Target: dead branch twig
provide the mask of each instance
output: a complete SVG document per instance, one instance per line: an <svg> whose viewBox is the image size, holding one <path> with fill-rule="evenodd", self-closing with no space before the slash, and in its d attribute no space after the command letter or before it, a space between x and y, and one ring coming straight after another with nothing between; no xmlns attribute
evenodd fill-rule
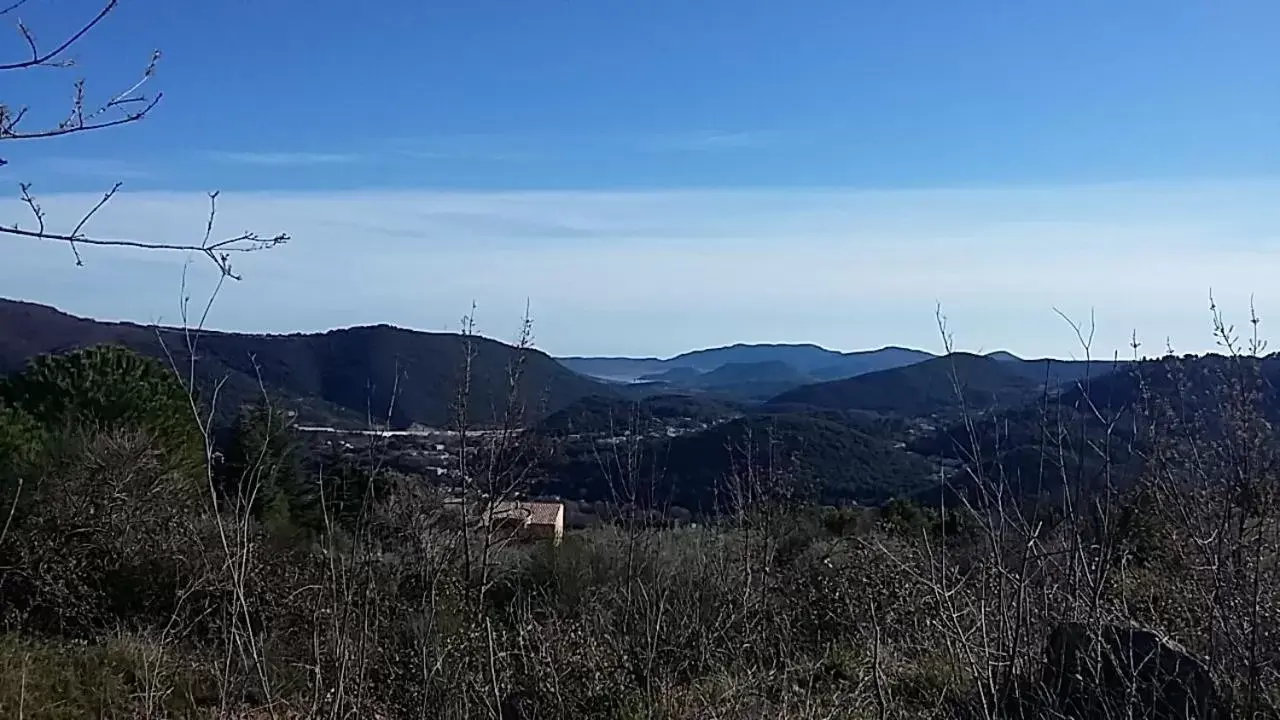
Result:
<svg viewBox="0 0 1280 720"><path fill-rule="evenodd" d="M32 56L29 60L17 61L0 65L0 71L24 69L39 66L46 66L52 63L64 66L70 65L70 61L60 61L56 60L95 27L118 6L120 0L108 0L95 16L52 50L41 52L38 47L34 36L24 23L19 20L18 29L31 50ZM13 11L25 4L29 0L19 0L0 12L3 15Z"/></svg>
<svg viewBox="0 0 1280 720"><path fill-rule="evenodd" d="M25 229L15 225L7 227L0 226L0 234L36 239L68 243L75 254L78 267L84 265L76 245L82 245L164 251L194 252L209 257L224 277L236 280L242 279L232 270L231 253L246 253L270 249L285 243L291 239L288 234L282 233L267 237L249 231L217 241L211 241L214 222L216 217L218 192L209 193L210 206L203 240L199 243L172 243L90 237L83 232L86 225L99 210L117 194L122 184L117 183L80 219L70 233L51 232L47 229L44 212L30 191L30 184L25 182L22 186L22 200L31 210L36 222L36 229Z"/></svg>

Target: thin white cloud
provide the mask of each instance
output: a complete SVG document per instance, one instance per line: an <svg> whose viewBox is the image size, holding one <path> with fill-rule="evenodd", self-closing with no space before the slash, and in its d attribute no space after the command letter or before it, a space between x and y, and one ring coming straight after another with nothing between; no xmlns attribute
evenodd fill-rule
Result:
<svg viewBox="0 0 1280 720"><path fill-rule="evenodd" d="M1099 322L1095 353L1123 352L1134 329L1154 350L1169 336L1180 351L1211 349L1206 296L1212 287L1224 309L1244 314L1252 294L1265 324L1280 301L1280 182L969 190L744 190L641 192L484 192L376 191L223 194L219 226L225 233L288 231L296 240L276 250L236 259L246 279L225 289L212 316L217 327L255 331L306 331L353 324L385 322L427 329L453 328L473 300L479 304L482 330L500 337L513 336L526 301L531 300L539 345L558 353L665 353L735 341L811 341L848 350L897 343L938 349L934 303L942 302L960 346L1062 356L1081 352L1054 308L1083 319L1094 309ZM2 293L106 318L176 319L183 257L83 248L85 268L75 268L65 246L11 239L0 274ZM90 229L103 236L198 242L208 199L197 193L122 194L96 217ZM73 222L96 195L42 197L48 216ZM205 260L196 259L189 291L198 300L216 280ZM21 204L0 202L0 221L23 220Z"/></svg>
<svg viewBox="0 0 1280 720"><path fill-rule="evenodd" d="M757 131L753 132L739 131L708 131L706 132L660 135L643 139L638 145L647 150L661 152L696 152L742 150L762 147L776 143L780 136L776 133Z"/></svg>
<svg viewBox="0 0 1280 720"><path fill-rule="evenodd" d="M443 161L490 161L503 162L527 160L548 150L534 139L510 135L477 133L471 134L441 135L419 138L395 138L386 140L381 143L386 155L392 157L398 156L415 160Z"/></svg>
<svg viewBox="0 0 1280 720"><path fill-rule="evenodd" d="M278 167L344 164L360 161L361 156L357 154L313 152L257 152L235 151L213 151L206 154L216 161L232 164Z"/></svg>
<svg viewBox="0 0 1280 720"><path fill-rule="evenodd" d="M613 153L722 152L755 149L776 145L783 135L775 132L757 131L703 131L648 134L578 134L571 137L488 134L467 134L385 140L381 144L386 156L399 156L423 160L526 161L535 158L577 153Z"/></svg>
<svg viewBox="0 0 1280 720"><path fill-rule="evenodd" d="M38 168L57 175L109 179L135 179L151 177L154 175L150 170L130 161L111 158L73 157L48 157L38 160Z"/></svg>

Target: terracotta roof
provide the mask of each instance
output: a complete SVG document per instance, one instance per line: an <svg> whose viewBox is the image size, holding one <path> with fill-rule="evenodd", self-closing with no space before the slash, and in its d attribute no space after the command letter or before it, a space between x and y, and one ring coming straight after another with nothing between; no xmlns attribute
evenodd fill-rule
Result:
<svg viewBox="0 0 1280 720"><path fill-rule="evenodd" d="M504 501L497 504L494 510L495 517L508 516L513 517L527 517L529 524L538 525L553 525L558 523L562 517L564 507L561 503L513 501Z"/></svg>

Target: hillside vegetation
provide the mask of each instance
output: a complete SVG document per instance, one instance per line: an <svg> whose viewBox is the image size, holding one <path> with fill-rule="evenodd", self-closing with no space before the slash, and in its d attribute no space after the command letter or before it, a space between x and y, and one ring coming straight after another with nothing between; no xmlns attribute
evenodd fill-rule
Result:
<svg viewBox="0 0 1280 720"><path fill-rule="evenodd" d="M920 454L951 459L966 466L950 482L954 489L971 494L982 489L975 486L976 479L997 480L1011 499L1060 498L1067 489L1090 492L1106 487L1126 489L1137 485L1155 448L1142 411L1179 416L1180 441L1190 447L1221 442L1228 433L1221 413L1225 391L1247 392L1252 410L1265 425L1280 421L1280 357L1166 356L1162 359L1122 364L1108 372L1081 378L1024 406L1003 409L986 417L959 419L909 441L906 448ZM937 498L936 492L921 497Z"/></svg>
<svg viewBox="0 0 1280 720"><path fill-rule="evenodd" d="M964 410L984 410L1002 406L1013 407L1025 403L1037 389L1037 383L1014 366L987 357L963 353L952 354L907 366L845 379L808 385L782 393L769 401L768 405L802 405L826 409L867 411L899 416L926 417L949 414Z"/></svg>
<svg viewBox="0 0 1280 720"><path fill-rule="evenodd" d="M1044 641L1065 620L1096 628L1137 625L1171 635L1202 659L1211 682L1195 694L1237 717L1275 717L1280 708L1280 474L1261 362L1244 360L1154 361L1135 377L1168 375L1167 392L1116 393L1139 401L1115 409L1139 419L1134 436L1146 458L1129 487L1070 488L1062 502L1032 506L1000 503L1001 479L973 467L978 484L968 507L934 509L896 500L878 508L825 508L800 501L798 492L815 483L826 500L861 494L883 464L902 463L902 476L928 480L925 467L886 458L889 444L848 424L802 416L747 416L671 442L662 475L618 476L621 494L633 501L669 500L635 490L669 476L674 492L707 491L719 510L693 527L620 522L569 534L561 545L523 544L482 520L491 502L521 487L526 455L506 437L477 443L470 463L473 515L451 512L435 489L417 479L329 459L299 463L287 419L264 406L244 413L224 447L225 462L192 467L194 416L184 414L181 386L162 364L119 349L97 349L41 361L5 381L0 398L0 491L11 509L0 536L0 717L138 717L825 718L974 718L1137 717L1146 699L1123 692L1122 675L1064 695ZM1204 410L1194 417L1179 411L1188 398Z"/></svg>
<svg viewBox="0 0 1280 720"><path fill-rule="evenodd" d="M875 505L918 490L932 482L931 465L918 456L896 449L891 443L844 424L812 416L793 414L759 414L720 425L712 430L673 441L667 451L662 469L674 495L690 507L709 508L709 502L719 495L722 503L737 482L752 485L754 491L810 503Z"/></svg>
<svg viewBox="0 0 1280 720"><path fill-rule="evenodd" d="M638 492L660 506L671 505L706 516L723 510L735 488L750 486L752 492L799 503L872 505L920 491L937 481L933 465L924 458L897 447L892 440L874 434L874 429L813 415L752 413L745 416L724 418L708 428L674 436L634 437L630 442L603 447L565 445L540 470L544 479L534 484L539 491L587 501L614 500L620 488Z"/></svg>
<svg viewBox="0 0 1280 720"><path fill-rule="evenodd" d="M228 420L241 405L257 400L264 386L277 400L299 410L311 421L365 425L372 421L402 428L415 423L439 427L454 422L456 395L467 364L466 346L472 343L470 422L492 423L497 409L506 407L510 368L521 364L520 400L531 417L552 412L586 395L611 393L607 387L569 371L538 350L521 350L488 338L445 333L424 333L381 325L346 329L317 334L263 335L199 332L196 348L197 384L208 393L219 383L220 406ZM146 327L123 323L104 323L71 316L45 306L0 299L0 371L14 372L39 355L107 343L116 344L168 363L170 358L183 373L191 367L187 336L179 329Z"/></svg>
<svg viewBox="0 0 1280 720"><path fill-rule="evenodd" d="M593 433L614 435L660 433L665 435L668 428L683 425L707 425L742 414L742 408L703 397L684 395L655 395L636 400L605 396L590 396L576 401L549 416L536 425L537 430L547 433Z"/></svg>

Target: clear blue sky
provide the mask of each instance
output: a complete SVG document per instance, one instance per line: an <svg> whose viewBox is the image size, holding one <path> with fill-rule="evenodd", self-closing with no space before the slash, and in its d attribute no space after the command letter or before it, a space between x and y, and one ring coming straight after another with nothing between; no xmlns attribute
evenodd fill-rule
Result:
<svg viewBox="0 0 1280 720"><path fill-rule="evenodd" d="M1130 317L1121 284L1084 287L1078 295L979 297L962 288L933 291L908 265L917 243L942 243L957 259L936 273L960 273L959 263L1009 245L1010 227L1020 228L1014 254L1035 265L1061 251L1071 228L1091 228L1104 250L1139 259L1172 235L1203 252L1222 243L1265 255L1280 238L1271 179L1280 175L1280 4L1265 1L885 2L745 0L490 0L354 3L323 0L122 0L121 8L79 46L80 71L45 70L5 81L32 105L63 102L78 71L99 94L127 86L155 47L165 54L153 83L166 97L146 123L105 133L8 148L4 187L29 178L45 193L95 192L119 177L153 216L119 210L113 231L142 235L172 220L155 191L179 205L197 191L222 188L229 222L262 222L294 233L286 267L301 277L329 278L337 266L353 273L350 303L304 295L320 283L298 280L296 306L263 313L280 278L252 275L221 300L214 324L245 329L285 330L388 320L436 330L475 301L505 319L529 297L551 351L667 353L723 341L810 340L840 347L929 343L934 301L959 308L977 342L1033 353L1067 353L1052 305L1114 312L1117 323L1150 323L1152 335L1200 332L1203 314L1171 316L1167 301ZM60 268L45 248L26 247L1 282L34 299L101 316L171 315L171 289L151 295L137 288L172 268L149 260L101 258L97 269ZM757 278L741 257L792 257L766 289L706 280L707 293L644 293L626 271L639 258ZM50 42L88 0L31 0L22 17ZM1208 286L1236 281L1207 273L1203 257L1184 255L1187 311L1203 306ZM594 267L545 266L546 277L483 278L485 268L543 267L549 258L593 257ZM868 301L847 288L867 273L914 283L881 287L881 311L860 315ZM824 256L846 262L846 279L818 289L797 257L822 266ZM567 288L593 270L624 298L603 309L593 280L576 303ZM779 317L770 320L725 295L751 293ZM352 242L368 242L389 266L372 278L377 258L353 257ZM903 255L903 275L872 272L869 262L896 268L884 253ZM980 211L938 196L977 192ZM315 208L349 207L320 226ZM132 288L113 293L110 278L128 272ZM36 267L55 276L37 285L30 274ZM672 312L691 327L673 330ZM637 205L665 215L659 224ZM1119 182L1131 190L1097 193Z"/></svg>

